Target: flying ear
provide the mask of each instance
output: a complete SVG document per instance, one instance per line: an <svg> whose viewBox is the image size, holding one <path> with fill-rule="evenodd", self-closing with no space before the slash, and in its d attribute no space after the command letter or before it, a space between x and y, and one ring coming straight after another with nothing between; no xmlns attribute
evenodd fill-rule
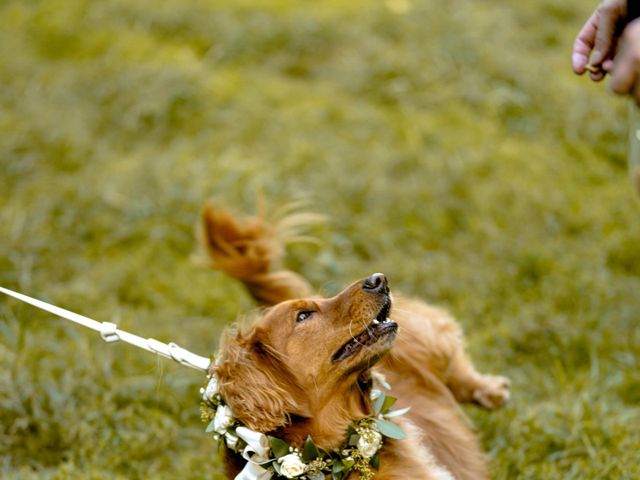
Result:
<svg viewBox="0 0 640 480"><path fill-rule="evenodd" d="M305 397L301 388L297 385L282 359L264 341L264 331L255 328L251 335L245 336L240 333L234 336L228 332L223 340L219 360L213 368L213 372L217 376L220 393L225 402L229 405L237 418L248 427L259 432L269 432L287 424L291 415L308 416Z"/></svg>

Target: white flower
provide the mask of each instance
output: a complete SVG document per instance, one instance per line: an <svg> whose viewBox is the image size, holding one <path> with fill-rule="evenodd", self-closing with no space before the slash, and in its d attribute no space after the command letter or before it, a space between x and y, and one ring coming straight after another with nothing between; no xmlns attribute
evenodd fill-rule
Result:
<svg viewBox="0 0 640 480"><path fill-rule="evenodd" d="M382 393L379 389L373 388L370 393L370 396L371 400L376 400Z"/></svg>
<svg viewBox="0 0 640 480"><path fill-rule="evenodd" d="M288 478L293 478L303 474L306 470L307 466L303 463L298 454L294 453L291 453L280 458L278 461L281 465L281 474Z"/></svg>
<svg viewBox="0 0 640 480"><path fill-rule="evenodd" d="M372 429L365 429L361 434L357 444L357 448L361 455L366 459L373 457L379 449L381 445L382 439L382 435L378 432Z"/></svg>
<svg viewBox="0 0 640 480"><path fill-rule="evenodd" d="M214 420L214 430L220 434L224 434L227 428L233 424L234 419L232 410L226 405L221 405L217 408Z"/></svg>
<svg viewBox="0 0 640 480"><path fill-rule="evenodd" d="M207 385L206 389L202 390L203 396L203 400L207 401L208 400L213 400L214 394L218 393L218 389L217 380L215 376L211 378L211 379Z"/></svg>
<svg viewBox="0 0 640 480"><path fill-rule="evenodd" d="M233 450L235 450L235 448L238 442L238 437L234 435L229 432L225 432L225 440L227 447Z"/></svg>

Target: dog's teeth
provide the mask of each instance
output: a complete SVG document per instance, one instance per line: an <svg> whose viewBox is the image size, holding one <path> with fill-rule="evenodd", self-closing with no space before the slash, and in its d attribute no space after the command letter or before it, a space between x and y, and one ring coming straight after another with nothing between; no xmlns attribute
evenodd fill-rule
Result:
<svg viewBox="0 0 640 480"><path fill-rule="evenodd" d="M374 319L372 323L374 324L378 324L380 323L378 319Z"/></svg>

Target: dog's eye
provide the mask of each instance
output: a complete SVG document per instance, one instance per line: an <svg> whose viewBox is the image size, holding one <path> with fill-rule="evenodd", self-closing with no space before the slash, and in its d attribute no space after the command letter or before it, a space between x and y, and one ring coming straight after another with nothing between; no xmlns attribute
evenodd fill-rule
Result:
<svg viewBox="0 0 640 480"><path fill-rule="evenodd" d="M296 319L297 322L301 322L306 320L310 318L313 314L315 312L311 311L302 311L298 313Z"/></svg>

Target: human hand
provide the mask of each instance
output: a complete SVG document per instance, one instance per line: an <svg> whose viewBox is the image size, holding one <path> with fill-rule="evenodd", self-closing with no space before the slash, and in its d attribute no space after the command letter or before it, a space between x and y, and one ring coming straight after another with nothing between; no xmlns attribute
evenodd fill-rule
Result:
<svg viewBox="0 0 640 480"><path fill-rule="evenodd" d="M610 87L615 93L623 95L627 94L633 97L636 103L640 106L640 20L635 20L626 27L623 33L622 38L621 47L615 57L611 75Z"/></svg>
<svg viewBox="0 0 640 480"><path fill-rule="evenodd" d="M580 31L574 43L572 58L572 67L575 73L581 75L588 70L590 78L594 81L601 81L607 73L612 71L621 27L626 19L626 0L605 0L594 12Z"/></svg>

